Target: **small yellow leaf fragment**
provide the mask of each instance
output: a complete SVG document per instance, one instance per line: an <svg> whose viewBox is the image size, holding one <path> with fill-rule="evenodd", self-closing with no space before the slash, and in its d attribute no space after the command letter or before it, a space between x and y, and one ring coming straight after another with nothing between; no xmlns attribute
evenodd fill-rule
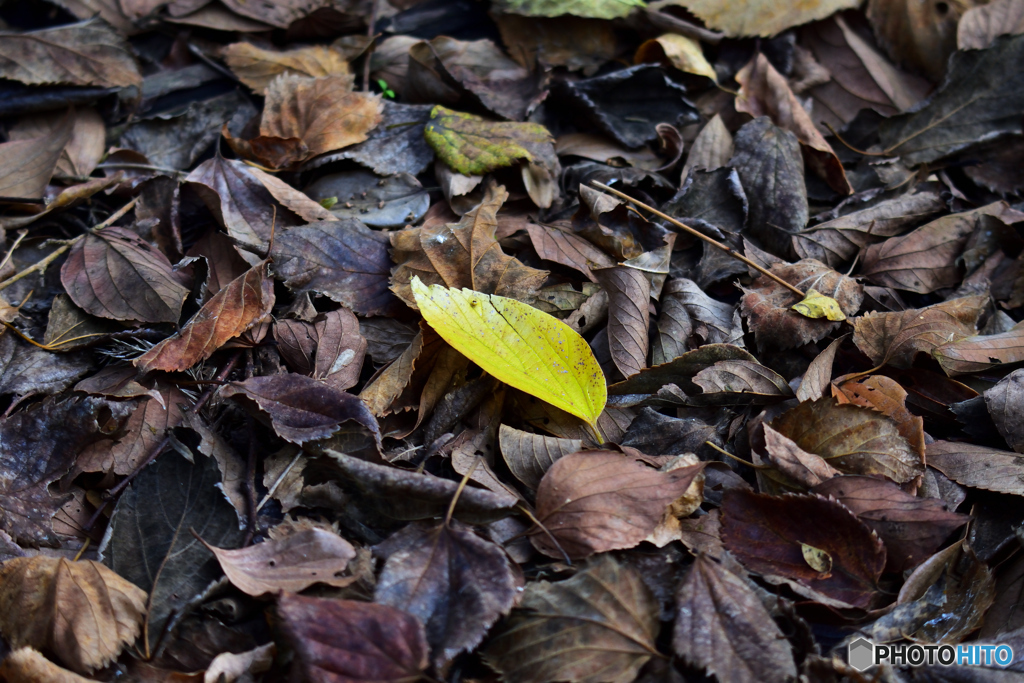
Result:
<svg viewBox="0 0 1024 683"><path fill-rule="evenodd" d="M516 300L466 289L451 289L438 285L427 286L417 277L413 277L411 287L416 303L427 323L449 344L498 380L538 398L582 419L593 426L604 409L607 397L607 387L604 375L587 342L568 325L548 314Z"/></svg>
<svg viewBox="0 0 1024 683"><path fill-rule="evenodd" d="M650 39L641 45L636 54L634 60L636 64L662 61L658 52L663 53L664 57L672 66L681 71L704 76L717 83L717 75L710 63L706 60L699 42L688 37L677 34L669 33L654 39Z"/></svg>
<svg viewBox="0 0 1024 683"><path fill-rule="evenodd" d="M801 542L802 555L809 566L819 573L819 578L824 579L831 575L832 565L832 558L826 551L809 545Z"/></svg>
<svg viewBox="0 0 1024 683"><path fill-rule="evenodd" d="M825 318L831 321L844 321L846 317L836 300L820 293L813 289L809 289L806 293L805 298L791 307L795 311L808 318L816 319Z"/></svg>

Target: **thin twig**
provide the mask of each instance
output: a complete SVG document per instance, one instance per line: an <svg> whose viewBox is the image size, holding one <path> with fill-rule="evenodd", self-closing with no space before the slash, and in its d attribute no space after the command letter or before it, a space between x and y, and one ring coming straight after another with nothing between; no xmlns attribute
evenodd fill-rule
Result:
<svg viewBox="0 0 1024 683"><path fill-rule="evenodd" d="M651 213L669 222L688 233L723 251L730 256L740 261L796 294L801 298L805 297L805 293L766 269L726 245L715 240L674 218L652 207L608 186L596 181L591 181L592 185L646 210Z"/></svg>
<svg viewBox="0 0 1024 683"><path fill-rule="evenodd" d="M28 233L26 229L19 232L15 241L0 264L0 272L9 263L15 251Z"/></svg>

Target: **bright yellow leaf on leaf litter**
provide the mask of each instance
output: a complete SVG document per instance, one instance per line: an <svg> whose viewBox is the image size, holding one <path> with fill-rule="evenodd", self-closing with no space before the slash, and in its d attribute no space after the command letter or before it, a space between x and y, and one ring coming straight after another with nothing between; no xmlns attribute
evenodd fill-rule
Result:
<svg viewBox="0 0 1024 683"><path fill-rule="evenodd" d="M510 298L484 294L468 289L451 289L438 285L427 286L415 276L410 284L417 304L425 319L444 340L498 380L547 402L594 425L606 404L607 390L605 377L587 342L567 324L531 306Z"/></svg>
<svg viewBox="0 0 1024 683"><path fill-rule="evenodd" d="M831 321L844 321L846 317L836 300L820 293L813 289L808 289L805 298L791 307L795 311L808 318L825 318Z"/></svg>

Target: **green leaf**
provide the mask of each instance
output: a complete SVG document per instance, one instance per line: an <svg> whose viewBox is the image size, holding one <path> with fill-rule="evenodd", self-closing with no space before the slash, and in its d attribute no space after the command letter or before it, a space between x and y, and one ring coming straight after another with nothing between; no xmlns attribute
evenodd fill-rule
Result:
<svg viewBox="0 0 1024 683"><path fill-rule="evenodd" d="M602 19L615 19L627 16L633 9L646 6L642 0L500 0L495 4L503 11L507 13L538 17L553 17L567 14L579 17Z"/></svg>
<svg viewBox="0 0 1024 683"><path fill-rule="evenodd" d="M531 161L537 156L541 161L545 156L545 148L551 148L553 140L548 130L540 124L512 122L494 122L469 114L454 111L439 105L434 107L425 128L425 139L438 156L456 173L468 175L481 175L499 168L510 166L520 159Z"/></svg>
<svg viewBox="0 0 1024 683"><path fill-rule="evenodd" d="M526 304L505 297L484 294L468 289L450 289L439 285L427 286L415 276L410 283L416 303L425 319L444 340L498 380L547 402L594 425L605 406L607 393L605 377L587 342L567 324Z"/></svg>

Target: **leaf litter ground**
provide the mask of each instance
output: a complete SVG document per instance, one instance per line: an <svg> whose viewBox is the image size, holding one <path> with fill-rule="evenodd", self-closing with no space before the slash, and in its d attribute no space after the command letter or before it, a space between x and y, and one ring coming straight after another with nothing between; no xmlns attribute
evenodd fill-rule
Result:
<svg viewBox="0 0 1024 683"><path fill-rule="evenodd" d="M1024 2L824 1L595 0L184 2L55 2L0 5L0 650L0 678L12 681L688 681L867 681L846 662L847 644L861 636L887 643L1003 642L1024 654L1024 535L1024 202ZM1024 670L1021 656L1006 671L899 667L870 671L871 681L1009 680Z"/></svg>

